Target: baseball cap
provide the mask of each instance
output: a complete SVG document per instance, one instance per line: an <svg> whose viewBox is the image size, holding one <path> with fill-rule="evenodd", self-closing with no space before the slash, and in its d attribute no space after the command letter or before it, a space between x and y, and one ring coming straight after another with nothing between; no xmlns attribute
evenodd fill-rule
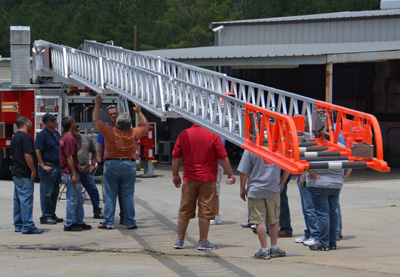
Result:
<svg viewBox="0 0 400 277"><path fill-rule="evenodd" d="M48 121L56 121L56 116L50 113L47 113L43 116L42 121L44 123L46 123Z"/></svg>

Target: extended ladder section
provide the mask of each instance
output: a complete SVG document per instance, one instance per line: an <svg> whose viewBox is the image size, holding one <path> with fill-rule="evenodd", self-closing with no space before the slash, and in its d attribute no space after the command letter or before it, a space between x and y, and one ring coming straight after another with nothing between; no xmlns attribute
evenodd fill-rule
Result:
<svg viewBox="0 0 400 277"><path fill-rule="evenodd" d="M101 43L86 40L82 51L65 46L54 44L41 40L35 42L36 56L36 75L49 74L57 80L74 80L90 88L98 93L116 93L142 106L147 110L160 117L179 116L198 124L242 147L294 174L302 173L306 169L341 168L372 168L382 172L390 170L383 158L382 138L379 125L375 117L371 115L284 91L230 77L220 73ZM344 145L338 142L343 137Z"/></svg>
<svg viewBox="0 0 400 277"><path fill-rule="evenodd" d="M57 120L57 129L61 134L61 123L62 117L60 116L62 111L62 101L61 97L57 96L52 96L36 95L35 98L35 125L34 123L35 129L35 138L38 133L45 128L45 127L42 121L43 117L46 113L50 113L56 116Z"/></svg>

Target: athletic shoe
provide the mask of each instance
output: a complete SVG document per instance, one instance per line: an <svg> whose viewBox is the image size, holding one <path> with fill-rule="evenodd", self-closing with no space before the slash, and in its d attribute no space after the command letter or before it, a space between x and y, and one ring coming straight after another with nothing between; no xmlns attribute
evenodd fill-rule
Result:
<svg viewBox="0 0 400 277"><path fill-rule="evenodd" d="M130 227L127 227L127 229L137 229L138 227L136 224Z"/></svg>
<svg viewBox="0 0 400 277"><path fill-rule="evenodd" d="M303 243L303 242L308 240L309 239L304 236L297 238L294 240L296 243Z"/></svg>
<svg viewBox="0 0 400 277"><path fill-rule="evenodd" d="M249 228L252 224L253 226L253 223L249 223L248 221L244 223L241 223L241 226L245 228Z"/></svg>
<svg viewBox="0 0 400 277"><path fill-rule="evenodd" d="M22 234L41 234L45 231L43 229L39 229L35 227L35 228L30 230L26 232L22 232Z"/></svg>
<svg viewBox="0 0 400 277"><path fill-rule="evenodd" d="M109 230L114 229L112 228L114 227L105 225L102 223L101 222L98 226L99 229L104 229Z"/></svg>
<svg viewBox="0 0 400 277"><path fill-rule="evenodd" d="M21 232L22 231L21 228L15 228L15 232Z"/></svg>
<svg viewBox="0 0 400 277"><path fill-rule="evenodd" d="M216 215L214 220L210 220L210 225L221 225L222 223L222 221L219 215Z"/></svg>
<svg viewBox="0 0 400 277"><path fill-rule="evenodd" d="M337 249L337 245L335 244L336 245L331 244L333 245L329 245L329 250L336 250Z"/></svg>
<svg viewBox="0 0 400 277"><path fill-rule="evenodd" d="M270 250L270 254L271 258L282 257L286 256L286 252L285 251L278 248L276 249L271 248Z"/></svg>
<svg viewBox="0 0 400 277"><path fill-rule="evenodd" d="M184 240L182 239L177 239L174 245L173 244L173 248L178 249L183 249Z"/></svg>
<svg viewBox="0 0 400 277"><path fill-rule="evenodd" d="M271 259L270 252L269 250L265 252L261 251L263 250L261 249L256 253L254 254L254 258L259 259Z"/></svg>
<svg viewBox="0 0 400 277"><path fill-rule="evenodd" d="M342 234L340 234L336 236L336 241L340 241L343 237Z"/></svg>
<svg viewBox="0 0 400 277"><path fill-rule="evenodd" d="M317 243L308 247L310 248L308 249L313 250L328 251L330 250L330 248L322 245L319 243Z"/></svg>
<svg viewBox="0 0 400 277"><path fill-rule="evenodd" d="M218 246L212 243L207 240L208 241L204 242L200 240L199 240L198 244L198 248L196 249L201 250L210 250L217 249L218 247Z"/></svg>
<svg viewBox="0 0 400 277"><path fill-rule="evenodd" d="M303 245L308 246L314 245L314 244L318 243L318 240L316 240L312 238L309 239L303 242Z"/></svg>

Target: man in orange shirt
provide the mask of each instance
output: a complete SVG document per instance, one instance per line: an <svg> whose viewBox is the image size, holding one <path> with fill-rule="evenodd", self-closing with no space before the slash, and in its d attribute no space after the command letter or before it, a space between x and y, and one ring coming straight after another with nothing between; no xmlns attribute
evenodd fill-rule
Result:
<svg viewBox="0 0 400 277"><path fill-rule="evenodd" d="M116 200L119 191L121 192L122 198L122 204L124 211L124 220L128 229L136 229L135 213L133 196L136 178L136 166L135 161L136 157L137 141L146 134L149 128L149 124L146 118L141 111L141 107L135 104L134 110L137 114L142 125L135 128L131 128L131 119L129 113L122 113L118 115L116 126L113 128L100 120L100 106L104 99L100 95L95 98L95 105L93 117L98 130L103 136L105 141L104 168L105 198L104 213L104 219L97 228L104 229L113 229Z"/></svg>

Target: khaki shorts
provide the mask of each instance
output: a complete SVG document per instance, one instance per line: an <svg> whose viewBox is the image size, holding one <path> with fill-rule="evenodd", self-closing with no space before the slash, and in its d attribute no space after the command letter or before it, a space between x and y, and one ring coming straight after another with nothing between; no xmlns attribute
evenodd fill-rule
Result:
<svg viewBox="0 0 400 277"><path fill-rule="evenodd" d="M271 225L279 222L280 208L280 193L278 192L274 197L265 199L259 198L248 198L248 209L249 221L255 224L262 224L266 221Z"/></svg>
<svg viewBox="0 0 400 277"><path fill-rule="evenodd" d="M188 219L195 218L196 214L196 203L198 203L198 217L203 218L210 219L214 219L215 215L216 203L216 181L204 181L198 182L184 181L182 186L181 195L181 201L179 213L179 218L184 219Z"/></svg>

